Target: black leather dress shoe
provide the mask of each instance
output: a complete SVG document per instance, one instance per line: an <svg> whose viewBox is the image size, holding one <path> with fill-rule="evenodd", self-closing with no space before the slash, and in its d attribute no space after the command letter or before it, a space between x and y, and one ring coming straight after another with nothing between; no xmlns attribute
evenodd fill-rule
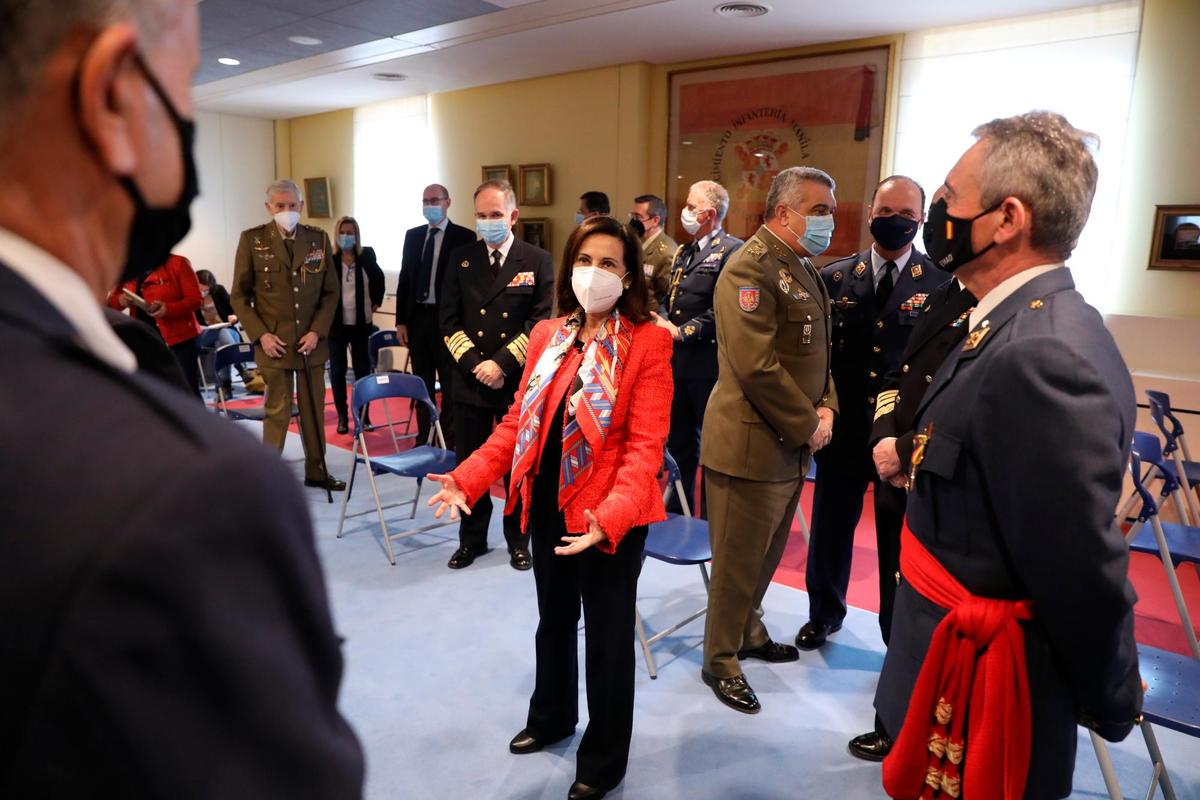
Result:
<svg viewBox="0 0 1200 800"><path fill-rule="evenodd" d="M848 744L848 749L851 755L864 760L875 762L883 761L893 747L893 740L885 734L877 731L872 731L853 738Z"/></svg>
<svg viewBox="0 0 1200 800"><path fill-rule="evenodd" d="M305 479L304 484L306 487L319 488L323 489L327 488L332 491L344 491L346 487L345 482L329 476L326 480L314 479Z"/></svg>
<svg viewBox="0 0 1200 800"><path fill-rule="evenodd" d="M590 786L581 782L575 781L570 788L567 796L568 800L597 800L605 796L608 790Z"/></svg>
<svg viewBox="0 0 1200 800"><path fill-rule="evenodd" d="M510 548L510 563L513 568L520 571L526 571L532 568L532 564L531 555L527 549L522 547Z"/></svg>
<svg viewBox="0 0 1200 800"><path fill-rule="evenodd" d="M574 735L574 730L552 739L538 739L526 729L522 729L510 742L509 749L512 754L527 754L537 752L548 746Z"/></svg>
<svg viewBox="0 0 1200 800"><path fill-rule="evenodd" d="M799 659L799 653L797 649L790 645L769 640L757 648L746 649L738 651L737 656L739 660L753 658L774 663L792 662Z"/></svg>
<svg viewBox="0 0 1200 800"><path fill-rule="evenodd" d="M460 547L455 551L447 562L447 566L452 569L461 569L471 565L479 554L467 547Z"/></svg>
<svg viewBox="0 0 1200 800"><path fill-rule="evenodd" d="M831 626L827 626L809 621L800 629L795 639L796 646L802 650L809 651L817 649L825 643L829 635L841 629L841 623Z"/></svg>
<svg viewBox="0 0 1200 800"><path fill-rule="evenodd" d="M738 711L749 714L756 714L761 710L761 706L753 690L748 683L744 676L740 675L730 678L718 678L707 673L702 670L702 678L705 684L711 687L715 695L721 702Z"/></svg>
<svg viewBox="0 0 1200 800"><path fill-rule="evenodd" d="M347 434L349 431L348 420L346 414L339 413L337 419L336 432L339 434Z"/></svg>

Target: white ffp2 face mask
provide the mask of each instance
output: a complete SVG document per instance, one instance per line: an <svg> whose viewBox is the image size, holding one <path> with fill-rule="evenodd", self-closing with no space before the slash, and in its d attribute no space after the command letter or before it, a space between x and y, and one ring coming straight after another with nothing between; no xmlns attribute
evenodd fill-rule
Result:
<svg viewBox="0 0 1200 800"><path fill-rule="evenodd" d="M686 232L690 235L694 235L700 229L700 224L698 220L696 211L685 207L681 212L681 223Z"/></svg>
<svg viewBox="0 0 1200 800"><path fill-rule="evenodd" d="M623 293L624 287L622 278L601 268L592 266L575 266L572 271L571 282L573 291L585 313L596 314L607 312L613 308Z"/></svg>
<svg viewBox="0 0 1200 800"><path fill-rule="evenodd" d="M274 219L279 226L286 231L290 232L295 229L300 218L300 213L296 211L282 211L274 214Z"/></svg>

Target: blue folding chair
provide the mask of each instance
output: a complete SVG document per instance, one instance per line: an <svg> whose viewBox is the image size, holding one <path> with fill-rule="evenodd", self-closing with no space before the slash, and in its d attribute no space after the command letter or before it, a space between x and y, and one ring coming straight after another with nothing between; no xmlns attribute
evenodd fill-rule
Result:
<svg viewBox="0 0 1200 800"><path fill-rule="evenodd" d="M1175 792L1152 726L1157 725L1200 739L1200 661L1174 653L1140 645L1138 649L1140 673L1148 686L1143 705L1143 713L1139 724L1153 767L1152 780L1145 797L1152 798L1156 788L1160 788L1165 800L1175 800ZM1106 744L1095 732L1090 732L1106 787L1112 800L1123 800L1123 795Z"/></svg>
<svg viewBox="0 0 1200 800"><path fill-rule="evenodd" d="M396 330L377 330L368 337L368 350L369 362L372 373L378 373L378 355L380 350L390 347L401 347ZM384 403L384 415L389 432L393 440L393 445L398 448L398 439L416 439L417 433L411 431L415 410L415 403L410 408L409 414L404 424L403 433L397 437L387 404ZM399 369L388 370L391 372L407 373L409 369L410 357L406 355L405 364Z"/></svg>
<svg viewBox="0 0 1200 800"><path fill-rule="evenodd" d="M712 557L707 521L692 517L681 479L679 467L669 452L664 451L664 467L668 475L668 483L664 495L665 502L673 491L678 494L683 514L668 513L667 520L649 526L643 556L678 565L698 565L707 597L709 578L706 564ZM640 612L635 611L636 629L651 679L656 679L657 671L651 648L654 644L705 614L707 605L677 623L649 637L646 636Z"/></svg>
<svg viewBox="0 0 1200 800"><path fill-rule="evenodd" d="M1200 463L1192 460L1187 444L1182 424L1172 411L1169 396L1162 391L1146 390L1151 417L1163 435L1164 440L1163 455L1166 462L1166 467L1179 482L1182 494L1186 497L1191 519L1180 518L1184 523L1200 525L1200 503L1195 492L1200 491Z"/></svg>
<svg viewBox="0 0 1200 800"><path fill-rule="evenodd" d="M1200 528L1185 525L1161 522L1159 508L1152 495L1146 488L1141 476L1141 461L1160 462L1161 458L1158 439L1152 433L1135 432L1130 467L1135 489L1143 502L1137 520L1126 535L1131 551L1157 555L1163 564L1191 652L1200 660L1200 648L1177 576L1176 567L1182 563L1191 563L1200 571ZM1164 494L1173 487L1167 485L1164 489ZM1168 483L1173 479L1168 476L1163 480Z"/></svg>
<svg viewBox="0 0 1200 800"><path fill-rule="evenodd" d="M220 346L214 353L214 370L219 371L225 367L232 367L239 364L255 364L254 345L246 342ZM213 408L216 412L234 420L248 420L261 422L265 417L265 397L263 403L254 406L232 408L227 405L229 398L225 394L223 386L218 382ZM291 417L298 417L300 408L293 403L291 410Z"/></svg>
<svg viewBox="0 0 1200 800"><path fill-rule="evenodd" d="M370 514L368 510L347 514L348 503L354 487L357 468L361 462L365 466L389 562L396 564L391 541L452 524L450 518L420 527L389 533L383 512L385 508L411 505L410 520L416 516L424 478L429 473L447 473L456 467L456 455L446 449L436 407L429 397L424 382L418 376L389 372L365 377L355 381L351 405L354 423L353 465L343 499L336 537L341 538L346 518ZM361 419L370 403L389 398L408 398L414 403L423 403L430 409L431 429L428 444L382 456L370 456ZM412 500L382 506L375 475L389 474L416 479L416 490Z"/></svg>

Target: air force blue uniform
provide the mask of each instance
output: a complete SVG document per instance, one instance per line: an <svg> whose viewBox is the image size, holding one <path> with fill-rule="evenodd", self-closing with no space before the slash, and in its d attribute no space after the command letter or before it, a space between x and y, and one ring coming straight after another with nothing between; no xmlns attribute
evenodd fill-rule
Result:
<svg viewBox="0 0 1200 800"><path fill-rule="evenodd" d="M1034 277L975 324L964 342L940 367L921 403L916 429L931 430L907 505L907 523L921 544L973 595L1009 600L1032 599L1033 620L1023 623L1033 734L1025 799L1066 797L1071 791L1078 723L1115 742L1127 736L1140 712L1142 696L1134 634L1133 608L1136 598L1128 579L1128 547L1113 522L1135 425L1135 398L1129 372L1099 314L1082 299L1065 267ZM888 733L898 734L933 631L946 612L921 596L903 578L897 591L892 634L874 703Z"/></svg>
<svg viewBox="0 0 1200 800"><path fill-rule="evenodd" d="M820 272L832 300L833 333L831 370L840 405L830 444L816 453L817 477L814 489L812 532L806 570L806 583L810 598L810 621L831 628L839 626L846 613L845 596L849 580L854 534L868 483L877 479L869 444L877 396L888 374L899 368L908 339L930 294L950 277L914 248L897 262L892 292L880 306L877 302L871 249L826 265Z"/></svg>
<svg viewBox="0 0 1200 800"><path fill-rule="evenodd" d="M672 402L670 431L667 446L681 469L684 488L690 503L694 495L695 476L699 464L701 428L706 405L718 376L716 330L713 295L720 272L728 260L744 242L718 228L703 243L696 241L679 247L671 264L669 291L659 314L680 328L680 339L673 344L672 367L675 389Z"/></svg>

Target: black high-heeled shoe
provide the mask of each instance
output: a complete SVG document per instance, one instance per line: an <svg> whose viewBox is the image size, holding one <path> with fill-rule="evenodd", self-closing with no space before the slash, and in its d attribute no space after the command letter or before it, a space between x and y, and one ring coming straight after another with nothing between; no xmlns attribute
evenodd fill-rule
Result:
<svg viewBox="0 0 1200 800"><path fill-rule="evenodd" d="M338 410L337 417L337 423L336 432L339 434L347 434L349 431L347 413Z"/></svg>

